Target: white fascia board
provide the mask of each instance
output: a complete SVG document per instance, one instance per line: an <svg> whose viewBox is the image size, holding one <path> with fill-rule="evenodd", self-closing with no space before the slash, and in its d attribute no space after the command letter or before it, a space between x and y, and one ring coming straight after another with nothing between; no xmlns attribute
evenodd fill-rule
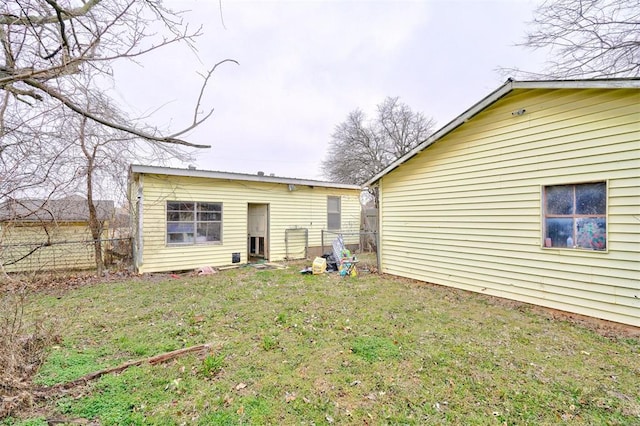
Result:
<svg viewBox="0 0 640 426"><path fill-rule="evenodd" d="M629 78L627 79L576 80L550 80L516 81L508 79L504 84L468 109L459 116L437 131L424 141L409 152L392 163L364 184L363 187L367 188L371 186L385 175L464 123L483 110L510 92L515 89L605 89L628 88L640 88L640 78Z"/></svg>
<svg viewBox="0 0 640 426"><path fill-rule="evenodd" d="M624 79L608 79L586 80L542 80L538 81L534 80L530 81L513 81L513 88L516 89L606 89L629 88L640 88L640 78L628 78Z"/></svg>
<svg viewBox="0 0 640 426"><path fill-rule="evenodd" d="M346 184L303 179L281 177L264 175L237 173L191 169L184 169L165 167L142 165L131 165L130 169L132 173L145 174L152 174L203 178L246 181L254 182L273 183L299 185L304 186L334 188L339 189L362 190L359 185Z"/></svg>
<svg viewBox="0 0 640 426"><path fill-rule="evenodd" d="M422 151L470 119L488 106L508 93L512 90L513 81L507 80L502 86L484 98L453 120L433 134L423 142L401 157L392 163L364 184L363 187L369 187L379 180L380 178Z"/></svg>

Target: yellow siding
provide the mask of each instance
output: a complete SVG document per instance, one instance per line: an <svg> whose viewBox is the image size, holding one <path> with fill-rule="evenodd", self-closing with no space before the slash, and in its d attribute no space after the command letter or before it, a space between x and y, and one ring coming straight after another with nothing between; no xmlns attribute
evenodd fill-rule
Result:
<svg viewBox="0 0 640 426"><path fill-rule="evenodd" d="M67 269L90 269L95 268L94 248L92 244L84 242L93 240L87 224L64 224L56 225L50 224L45 228L38 225L4 225L2 231L2 248L0 248L0 260L3 264L8 263L4 266L5 272L38 272ZM48 241L48 235L52 245L36 248L40 245ZM108 235L105 230L104 236ZM29 254L33 249L33 253Z"/></svg>
<svg viewBox="0 0 640 426"><path fill-rule="evenodd" d="M289 191L287 184L145 174L143 180L142 258L138 260L138 269L140 273L191 269L207 265L220 266L232 264L232 253L241 253L241 263L247 262L247 245L248 203L269 204L269 261L285 260L286 254L285 233L287 229L298 228L308 229L309 247L321 245L321 230L326 228L327 218L327 196L341 196L342 218L341 223L343 232L355 232L359 230L360 216L359 191L297 185L295 190ZM166 204L168 200L184 201L223 202L222 244L213 243L178 246L166 244Z"/></svg>
<svg viewBox="0 0 640 426"><path fill-rule="evenodd" d="M640 99L637 89L597 90L538 90L514 91L382 178L380 182L381 260L383 272L639 326L640 322ZM541 248L541 192L544 185L588 182L608 181L608 249L605 253ZM521 108L527 109L523 116L514 116L510 113Z"/></svg>

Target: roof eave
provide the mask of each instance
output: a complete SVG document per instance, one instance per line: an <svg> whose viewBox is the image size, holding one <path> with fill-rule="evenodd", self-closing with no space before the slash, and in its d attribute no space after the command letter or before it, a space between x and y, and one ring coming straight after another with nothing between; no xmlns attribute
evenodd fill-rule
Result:
<svg viewBox="0 0 640 426"><path fill-rule="evenodd" d="M315 187L320 187L355 190L361 190L361 186L357 185L302 179L281 177L264 175L255 175L240 173L223 172L194 169L185 169L155 166L140 165L134 164L130 167L131 173L146 174L154 174L215 179L234 180L269 183L288 184Z"/></svg>
<svg viewBox="0 0 640 426"><path fill-rule="evenodd" d="M363 187L368 187L374 184L382 177L434 143L441 138L466 122L489 105L505 95L512 90L514 81L509 78L504 84L468 109L446 125L437 131L424 141L406 154L392 163L364 184Z"/></svg>
<svg viewBox="0 0 640 426"><path fill-rule="evenodd" d="M640 78L632 78L605 79L565 80L541 80L519 81L513 81L514 88L521 89L605 89L628 88L640 88Z"/></svg>
<svg viewBox="0 0 640 426"><path fill-rule="evenodd" d="M365 183L362 187L366 188L373 185L384 176L443 137L469 120L484 109L515 89L599 89L603 88L607 89L624 88L640 88L640 79L636 78L610 79L588 80L548 80L516 81L509 78L504 84L468 109L456 118L443 127L409 152L392 163Z"/></svg>

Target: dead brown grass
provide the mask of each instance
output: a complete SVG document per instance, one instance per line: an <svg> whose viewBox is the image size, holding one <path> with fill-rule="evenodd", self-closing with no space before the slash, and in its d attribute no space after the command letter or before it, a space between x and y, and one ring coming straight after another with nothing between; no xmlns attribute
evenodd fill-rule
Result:
<svg viewBox="0 0 640 426"><path fill-rule="evenodd" d="M605 320L597 318L540 306L498 297L485 295L481 294L453 288L447 288L448 297L461 299L467 297L473 297L484 300L488 305L501 306L510 309L514 309L530 311L547 318L558 321L563 321L580 326L593 331L604 337L611 338L640 338L640 327ZM402 282L410 286L422 287L429 286L438 289L445 288L439 285L406 278L402 278L384 274L380 274L391 280ZM372 267L375 271L375 263Z"/></svg>
<svg viewBox="0 0 640 426"><path fill-rule="evenodd" d="M44 386L59 388L58 384L143 356L151 356L187 345L221 341L220 346L205 356L188 356L156 368L147 365L100 377L94 384L39 400L36 393L14 392L12 403L28 405L30 395L36 395L32 409L13 416L23 419L45 418L46 423L69 415L74 420L104 424L557 424L571 420L572 424L637 424L639 402L636 397L638 343L634 339L602 338L572 324L577 318L554 318L551 311L538 316L537 307L415 281L365 273L366 258L358 264L359 276L344 278L337 274L303 275L298 272L309 263L289 264L287 269L234 268L205 278L188 274L136 277L136 283L111 281L104 285L86 281L84 288L50 292L47 286L24 307L29 318L49 312L65 324L63 341L52 349L36 380ZM603 332L607 327L586 326Z"/></svg>
<svg viewBox="0 0 640 426"><path fill-rule="evenodd" d="M10 280L3 282L3 290L0 296L0 419L33 404L33 399L29 390L31 386L31 379L45 359L49 348L59 339L51 321L42 319L29 323L25 322L24 308L28 294L28 286L19 281Z"/></svg>

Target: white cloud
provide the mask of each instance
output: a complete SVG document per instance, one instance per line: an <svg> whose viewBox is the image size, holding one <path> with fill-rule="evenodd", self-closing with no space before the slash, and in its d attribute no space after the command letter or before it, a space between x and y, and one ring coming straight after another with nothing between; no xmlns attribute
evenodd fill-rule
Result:
<svg viewBox="0 0 640 426"><path fill-rule="evenodd" d="M331 2L237 1L222 2L223 26L217 1L174 1L169 3L174 9L193 10L184 17L194 25L203 24L205 34L198 42L198 58L184 50L174 49L145 61L145 68L119 67L119 90L129 103L146 112L171 100L157 117L160 122L184 123L190 119L192 104L200 83L194 72L226 58L237 59L241 65L224 64L215 74L207 90L205 105L217 108L213 118L189 136L195 142L213 144L213 149L199 154L199 168L243 172L266 171L286 176L320 178L320 161L324 156L334 127L355 107L371 113L386 96L398 96L414 109L436 117L442 126L501 83L501 78L494 69L501 65L525 66L530 54L512 46L524 33L523 22L529 18L534 3L505 1L411 2L372 1Z"/></svg>

